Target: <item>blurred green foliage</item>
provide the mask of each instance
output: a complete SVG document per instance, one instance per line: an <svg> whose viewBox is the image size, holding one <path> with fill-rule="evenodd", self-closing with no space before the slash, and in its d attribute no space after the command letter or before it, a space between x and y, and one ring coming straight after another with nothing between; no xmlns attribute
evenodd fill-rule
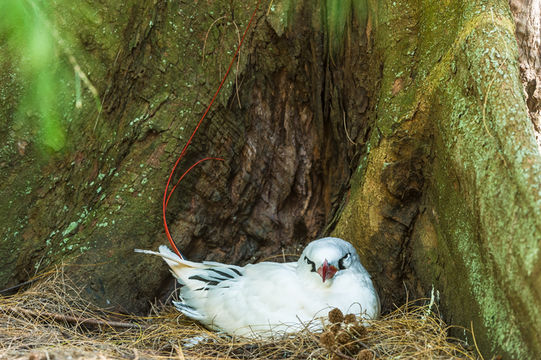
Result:
<svg viewBox="0 0 541 360"><path fill-rule="evenodd" d="M59 52L50 25L47 21L46 14L48 13L47 2L38 0L0 0L0 42L4 43L4 48L8 50L0 55L7 58L12 72L17 74L23 89L18 100L17 109L15 116L15 128L25 129L35 136L39 144L55 151L63 149L66 142L66 130L62 120L63 109L61 107L63 102L58 99L66 83L61 81L70 70L60 62Z"/></svg>
<svg viewBox="0 0 541 360"><path fill-rule="evenodd" d="M368 7L367 0L324 0L325 9L322 13L324 17L323 21L328 35L331 48L334 51L338 51L343 45L346 27L355 18L362 28L366 25L366 21L368 16Z"/></svg>
<svg viewBox="0 0 541 360"><path fill-rule="evenodd" d="M368 0L319 0L310 4L314 10L315 19L312 23L319 31L321 25L327 36L329 46L331 51L335 53L339 52L343 47L346 35L346 29L355 19L362 31L367 23L369 9ZM300 13L301 9L313 0L271 0L270 9L275 9L282 12L286 27L290 26L294 20L296 14Z"/></svg>

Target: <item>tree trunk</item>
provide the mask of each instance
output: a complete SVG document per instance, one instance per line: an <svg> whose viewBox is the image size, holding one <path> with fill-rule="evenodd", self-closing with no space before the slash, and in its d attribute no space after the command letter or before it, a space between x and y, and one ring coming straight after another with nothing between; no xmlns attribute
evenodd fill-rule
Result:
<svg viewBox="0 0 541 360"><path fill-rule="evenodd" d="M511 0L509 1L515 21L516 27L515 33L518 45L521 80L524 87L529 114L535 129L537 142L541 153L541 0Z"/></svg>
<svg viewBox="0 0 541 360"><path fill-rule="evenodd" d="M186 257L243 264L276 254L298 252L308 241L331 232L355 243L365 264L376 281L386 310L410 298L424 296L437 289L442 312L450 322L474 328L478 344L486 354L500 353L510 357L532 358L541 351L535 335L541 332L538 253L541 216L541 163L519 78L514 27L508 3L500 0L472 1L327 1L318 3L274 0L260 9L234 69L181 165L185 169L203 156L223 156L224 162L206 162L189 174L170 201L168 219L172 235ZM64 142L41 141L39 115L21 109L30 80L17 66L8 43L0 43L0 55L3 98L1 133L7 140L0 153L1 285L6 286L25 280L46 267L68 261L67 274L86 286L86 294L100 305L131 312L145 311L149 300L168 293L173 281L160 260L133 253L133 248L155 248L166 241L161 220L161 202L168 173L218 85L254 7L252 3L224 1L183 2L103 2L97 7L58 1L47 13L58 57L55 73L62 82L57 94L65 137ZM78 84L77 65L91 80L78 98ZM96 87L102 110L95 103L91 88ZM82 109L73 108L74 99L82 101Z"/></svg>
<svg viewBox="0 0 541 360"><path fill-rule="evenodd" d="M373 4L374 51L381 54L383 70L374 130L368 144L370 151L352 180L352 194L334 234L355 239L372 269L378 269L376 277L386 299L396 299L402 281L412 296L428 295L432 286L441 300L441 309L449 321L469 328L472 322L477 341L486 354L500 353L512 358L534 358L541 353L537 334L541 333L539 263L541 208L541 162L520 85L513 25L507 3L496 1L433 2L425 1L415 5L404 1Z"/></svg>

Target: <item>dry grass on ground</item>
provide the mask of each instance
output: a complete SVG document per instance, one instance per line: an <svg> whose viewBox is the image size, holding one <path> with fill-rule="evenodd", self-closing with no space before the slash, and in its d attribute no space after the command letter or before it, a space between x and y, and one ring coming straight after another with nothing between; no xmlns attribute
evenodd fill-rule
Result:
<svg viewBox="0 0 541 360"><path fill-rule="evenodd" d="M171 306L155 307L148 317L135 317L105 312L94 307L79 296L79 291L66 280L60 270L48 274L25 291L12 296L0 297L0 359L56 360L69 359L281 359L423 359L478 359L471 347L456 339L449 339L447 325L426 305L420 305L422 301L407 304L364 328L354 318L334 313L332 319L336 324L327 327L323 335L305 331L294 336L264 341L235 340L206 330L183 317Z"/></svg>

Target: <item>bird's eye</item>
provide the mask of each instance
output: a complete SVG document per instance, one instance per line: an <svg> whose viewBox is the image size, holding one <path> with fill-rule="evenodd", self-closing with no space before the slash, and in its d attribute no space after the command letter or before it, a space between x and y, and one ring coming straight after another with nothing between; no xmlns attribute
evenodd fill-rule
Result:
<svg viewBox="0 0 541 360"><path fill-rule="evenodd" d="M304 260L306 260L306 262L312 266L312 267L311 271L314 272L316 272L315 263L309 259L305 256Z"/></svg>
<svg viewBox="0 0 541 360"><path fill-rule="evenodd" d="M342 257L339 261L338 264L339 270L344 270L346 268L344 264L344 261L348 259L350 259L349 258L351 254L349 253L348 253Z"/></svg>

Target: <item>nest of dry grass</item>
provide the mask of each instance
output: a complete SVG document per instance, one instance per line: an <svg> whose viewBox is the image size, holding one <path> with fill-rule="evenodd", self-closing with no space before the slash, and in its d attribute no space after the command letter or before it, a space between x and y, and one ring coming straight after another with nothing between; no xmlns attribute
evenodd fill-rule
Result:
<svg viewBox="0 0 541 360"><path fill-rule="evenodd" d="M473 350L460 340L449 338L448 333L449 328L433 310L422 302L409 303L365 327L353 317L334 312L330 316L331 323L321 335L307 330L295 335L262 341L237 339L211 332L180 315L172 306L155 306L148 317L136 317L106 312L91 305L80 296L80 290L71 284L60 271L53 271L27 290L12 296L0 297L0 358L41 360L50 359L223 359L360 359L478 359Z"/></svg>

